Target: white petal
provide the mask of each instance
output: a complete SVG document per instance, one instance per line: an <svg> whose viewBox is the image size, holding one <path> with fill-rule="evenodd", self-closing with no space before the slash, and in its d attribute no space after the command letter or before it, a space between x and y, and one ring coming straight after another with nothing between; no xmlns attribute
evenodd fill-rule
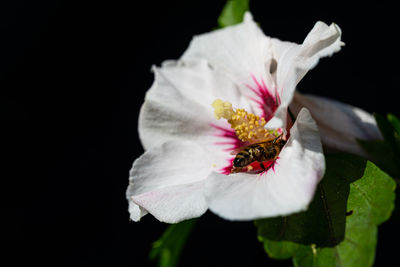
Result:
<svg viewBox="0 0 400 267"><path fill-rule="evenodd" d="M194 37L189 47L181 58L185 59L190 58L205 59L215 68L223 71L234 81L246 91L248 91L245 84L252 84L251 74L258 78L266 79L267 85L270 86L272 82L271 77L268 70L272 59L271 52L268 48L269 44L269 39L263 34L261 30L253 20L250 13L246 13L243 22L239 24L214 31Z"/></svg>
<svg viewBox="0 0 400 267"><path fill-rule="evenodd" d="M329 26L324 23L319 21L314 26L305 39L302 45L298 45L286 42L282 42L276 39L271 40L277 61L277 78L278 90L282 90L280 93L282 105L287 106L293 98L294 88L307 72L317 64L320 58L327 56L331 56L333 53L338 52L343 44L341 41L341 30L336 24L332 24Z"/></svg>
<svg viewBox="0 0 400 267"><path fill-rule="evenodd" d="M318 126L321 133L321 139L324 145L331 149L348 152L364 156L365 153L355 139L372 140L383 139L372 115L361 109L336 101L325 98L312 95L302 95L297 92L291 105L291 109L295 114L303 107L309 109Z"/></svg>
<svg viewBox="0 0 400 267"><path fill-rule="evenodd" d="M211 211L226 219L233 220L251 220L259 218L286 215L306 209L313 198L317 184L323 176L325 169L325 163L318 130L316 125L309 112L304 108L298 116L297 120L291 130L291 135L287 143L280 154L273 171L271 168L267 173L260 175L241 173L229 175L223 175L213 172L206 181L205 192L207 202Z"/></svg>
<svg viewBox="0 0 400 267"><path fill-rule="evenodd" d="M271 130L279 128L286 128L286 122L287 112L287 108L281 107L279 107L276 112L274 116L269 120L265 126L266 129L271 129Z"/></svg>
<svg viewBox="0 0 400 267"><path fill-rule="evenodd" d="M155 80L153 85L146 95L145 102L141 109L139 119L139 133L141 141L146 149L159 145L169 140L191 140L206 145L221 141L215 138L215 129L209 125L212 123L221 126L230 128L229 124L225 121L221 120L216 120L213 113L212 103L217 97L230 102L236 107L245 108L251 112L250 100L241 93L233 82L217 70L212 69L205 60L184 60L179 61L169 61L163 64L163 68L153 68L155 75Z"/></svg>
<svg viewBox="0 0 400 267"><path fill-rule="evenodd" d="M130 173L130 183L127 192L127 196L130 206L131 218L137 221L144 214L144 210L150 213L159 220L170 223L175 223L179 221L199 216L205 212L207 208L202 192L203 182L213 169L212 165L214 156L206 151L199 145L193 142L183 141L171 141L147 151L135 161Z"/></svg>
<svg viewBox="0 0 400 267"><path fill-rule="evenodd" d="M128 206L129 204L128 210L130 214L130 219L136 222L139 221L140 221L140 219L148 213L146 210L139 206L130 199L128 197Z"/></svg>
<svg viewBox="0 0 400 267"><path fill-rule="evenodd" d="M277 70L276 76L278 92L281 102L280 108L284 109L291 103L295 89L295 87L308 71L314 67L318 62L320 58L327 56L331 56L333 53L338 52L343 44L341 41L341 33L340 29L336 24L332 24L329 26L322 22L317 22L305 39L302 45L287 42L283 42L277 39L271 39L272 47L277 63ZM286 114L277 112L275 116L285 124L286 120Z"/></svg>
<svg viewBox="0 0 400 267"><path fill-rule="evenodd" d="M329 26L319 20L314 26L310 33L309 33L301 46L299 54L296 61L297 73L297 77L296 84L302 79L304 75L318 63L319 59L323 57L330 56L334 53L338 52L344 44L341 40L341 31L338 25L333 23Z"/></svg>
<svg viewBox="0 0 400 267"><path fill-rule="evenodd" d="M250 102L252 107L249 111L268 118L272 116L269 103L266 108L261 102L274 102L276 98L276 88L274 78L270 71L275 65L275 61L272 56L270 38L264 35L261 30L253 20L250 13L246 13L243 22L239 24L194 37L189 47L182 56L183 60L192 59L206 59L215 70L219 71L235 83L238 90L248 99L254 100ZM267 93L263 95L264 90Z"/></svg>
<svg viewBox="0 0 400 267"><path fill-rule="evenodd" d="M177 223L184 220L198 217L206 212L207 208L202 192L204 185L204 181L199 181L199 182L181 185L173 186L167 188L163 188L156 191L133 196L131 197L132 201L143 207L146 207L153 216L162 222L171 223Z"/></svg>

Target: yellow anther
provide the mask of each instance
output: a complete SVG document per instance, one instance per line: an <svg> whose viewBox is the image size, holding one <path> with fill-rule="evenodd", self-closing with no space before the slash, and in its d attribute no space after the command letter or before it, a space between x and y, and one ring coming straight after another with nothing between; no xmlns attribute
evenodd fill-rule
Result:
<svg viewBox="0 0 400 267"><path fill-rule="evenodd" d="M255 115L247 112L243 109L233 109L231 103L222 101L221 99L216 99L212 104L214 110L214 114L217 119L223 118L227 120L231 124L231 128L234 129L237 136L241 141L246 142L253 142L273 136L274 133L270 132L264 128L265 123L266 125L265 119Z"/></svg>

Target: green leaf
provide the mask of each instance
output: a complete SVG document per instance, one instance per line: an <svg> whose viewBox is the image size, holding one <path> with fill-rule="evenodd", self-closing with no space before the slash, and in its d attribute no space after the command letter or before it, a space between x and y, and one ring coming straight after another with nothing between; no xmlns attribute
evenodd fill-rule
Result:
<svg viewBox="0 0 400 267"><path fill-rule="evenodd" d="M158 267L171 267L178 266L179 258L183 248L196 222L196 219L192 219L175 224L169 226L160 239L154 242L149 256L151 260L158 260Z"/></svg>
<svg viewBox="0 0 400 267"><path fill-rule="evenodd" d="M350 188L350 183L362 177L364 169L367 161L356 156L345 154L339 154L326 156L327 169L324 177L318 186L314 199L311 203L307 211L284 217L280 217L257 220L255 223L258 229L258 236L271 240L280 241L285 240L307 245L312 244L316 244L321 247L331 247L336 245L344 239L345 230L346 202Z"/></svg>
<svg viewBox="0 0 400 267"><path fill-rule="evenodd" d="M259 237L260 242L263 242L264 248L269 257L275 259L287 259L291 258L296 254L300 247L304 246L305 247L309 247L292 242L288 241L275 241L266 239L262 237Z"/></svg>
<svg viewBox="0 0 400 267"><path fill-rule="evenodd" d="M400 120L393 114L389 113L387 116L387 119L395 130L398 135L400 135Z"/></svg>
<svg viewBox="0 0 400 267"><path fill-rule="evenodd" d="M329 267L339 266L354 267L363 266L367 267L373 265L377 240L377 226L387 220L390 216L394 208L395 193L394 192L396 184L389 176L368 160L362 178L350 184L350 192L347 203L348 216L346 218L346 235L344 241L335 247L331 248L322 248L315 245L303 245L290 242L278 242L259 237L262 242L267 253L270 257L278 259L293 257L294 266L302 267L305 266L325 266Z"/></svg>
<svg viewBox="0 0 400 267"><path fill-rule="evenodd" d="M395 130L394 135L396 146L399 153L400 155L400 120L394 115L389 113L387 116L387 119L390 123L394 129Z"/></svg>
<svg viewBox="0 0 400 267"><path fill-rule="evenodd" d="M249 10L249 0L228 0L223 9L218 19L218 24L220 28L221 28L233 25L242 22L243 18L245 12Z"/></svg>

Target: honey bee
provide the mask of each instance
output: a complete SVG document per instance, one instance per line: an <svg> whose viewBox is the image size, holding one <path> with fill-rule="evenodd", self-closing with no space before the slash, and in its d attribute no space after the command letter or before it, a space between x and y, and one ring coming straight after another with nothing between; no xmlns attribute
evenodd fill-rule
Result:
<svg viewBox="0 0 400 267"><path fill-rule="evenodd" d="M258 162L263 170L265 171L266 169L263 163L267 161L274 160L277 158L281 150L286 143L286 141L282 139L282 135L280 135L273 139L266 140L251 144L240 149L240 151L236 155L233 161L233 167L230 173L236 173L241 171L245 167L254 162Z"/></svg>

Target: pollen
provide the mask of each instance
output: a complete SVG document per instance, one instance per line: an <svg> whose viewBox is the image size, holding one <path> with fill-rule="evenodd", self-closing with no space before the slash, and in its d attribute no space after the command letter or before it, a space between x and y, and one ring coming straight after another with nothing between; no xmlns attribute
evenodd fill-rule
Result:
<svg viewBox="0 0 400 267"><path fill-rule="evenodd" d="M266 123L265 119L248 112L243 109L237 108L235 110L230 102L225 102L220 99L217 99L211 104L214 109L214 114L217 120L222 118L226 119L230 124L232 129L234 129L237 136L242 142L255 142L259 140L264 139L271 137L272 139L275 135L275 132L272 132L264 128Z"/></svg>

